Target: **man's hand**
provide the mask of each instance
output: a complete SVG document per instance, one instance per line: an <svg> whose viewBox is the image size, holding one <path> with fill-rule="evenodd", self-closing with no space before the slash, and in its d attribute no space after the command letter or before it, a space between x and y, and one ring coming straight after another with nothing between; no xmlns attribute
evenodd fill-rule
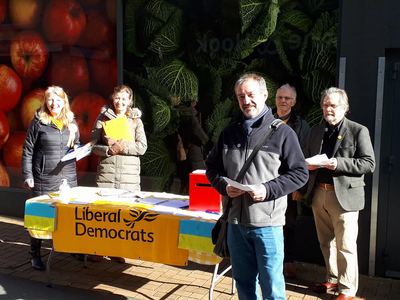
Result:
<svg viewBox="0 0 400 300"><path fill-rule="evenodd" d="M250 185L250 187L254 190L249 192L248 192L252 197L254 200L255 201L262 201L266 198L267 194L266 187L262 184L259 184L255 185Z"/></svg>
<svg viewBox="0 0 400 300"><path fill-rule="evenodd" d="M303 195L303 194L298 191L294 191L292 194L292 200L294 201L298 201L302 199Z"/></svg>
<svg viewBox="0 0 400 300"><path fill-rule="evenodd" d="M307 163L307 167L309 171L311 171L315 170L319 168L319 166L310 164Z"/></svg>
<svg viewBox="0 0 400 300"><path fill-rule="evenodd" d="M117 141L117 140L113 138L108 136L104 136L105 141L107 146L111 146L115 144Z"/></svg>
<svg viewBox="0 0 400 300"><path fill-rule="evenodd" d="M34 179L26 179L24 182L25 187L33 188L34 186Z"/></svg>
<svg viewBox="0 0 400 300"><path fill-rule="evenodd" d="M227 193L229 197L233 198L241 195L245 193L245 191L238 189L228 184L226 188Z"/></svg>
<svg viewBox="0 0 400 300"><path fill-rule="evenodd" d="M331 158L331 159L324 161L321 163L321 167L324 167L331 170L335 170L337 167L337 159L335 158Z"/></svg>
<svg viewBox="0 0 400 300"><path fill-rule="evenodd" d="M125 148L125 141L122 139L121 139L117 141L117 142L110 146L109 151L110 154L113 155L114 155L124 150Z"/></svg>

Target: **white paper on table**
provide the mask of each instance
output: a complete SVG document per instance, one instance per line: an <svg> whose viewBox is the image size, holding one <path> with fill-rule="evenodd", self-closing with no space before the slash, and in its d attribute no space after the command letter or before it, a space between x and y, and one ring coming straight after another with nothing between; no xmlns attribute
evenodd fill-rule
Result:
<svg viewBox="0 0 400 300"><path fill-rule="evenodd" d="M152 198L148 198L137 200L138 204L139 203L149 204L158 205L162 203L164 203L168 201L168 199L163 199L151 197Z"/></svg>
<svg viewBox="0 0 400 300"><path fill-rule="evenodd" d="M205 174L206 172L207 171L202 169L199 169L195 170L191 173L194 174Z"/></svg>
<svg viewBox="0 0 400 300"><path fill-rule="evenodd" d="M319 154L317 155L316 155L306 159L306 162L310 165L315 165L321 167L322 162L329 160L329 159L326 154Z"/></svg>
<svg viewBox="0 0 400 300"><path fill-rule="evenodd" d="M153 211L166 214L173 214L179 210L181 210L173 207L165 207L161 205L156 205L151 208L146 209L149 211Z"/></svg>
<svg viewBox="0 0 400 300"><path fill-rule="evenodd" d="M198 211L198 216L202 218L202 219L206 219L217 220L221 217L222 214L218 213L212 213L200 211Z"/></svg>
<svg viewBox="0 0 400 300"><path fill-rule="evenodd" d="M76 161L78 161L83 158L87 156L91 153L92 148L95 143L95 141L91 141L91 142L79 147L75 150L71 150L60 160L63 162L74 159L76 159Z"/></svg>
<svg viewBox="0 0 400 300"><path fill-rule="evenodd" d="M92 203L98 199L94 198L82 197L78 197L73 199L68 202L69 204L73 204L84 205Z"/></svg>
<svg viewBox="0 0 400 300"><path fill-rule="evenodd" d="M232 186L238 189L249 192L249 191L253 191L253 190L250 186L241 184L226 177L223 177L226 182Z"/></svg>
<svg viewBox="0 0 400 300"><path fill-rule="evenodd" d="M189 207L189 201L175 200L171 200L160 204L159 206L167 207L178 208L184 208Z"/></svg>
<svg viewBox="0 0 400 300"><path fill-rule="evenodd" d="M199 211L192 211L179 209L174 212L175 217L176 216L191 217L197 218L201 218L201 212Z"/></svg>

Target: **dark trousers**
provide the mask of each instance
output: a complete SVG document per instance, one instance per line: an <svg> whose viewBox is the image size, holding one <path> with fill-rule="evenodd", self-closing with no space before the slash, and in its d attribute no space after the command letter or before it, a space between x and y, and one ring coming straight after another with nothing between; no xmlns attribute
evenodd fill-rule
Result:
<svg viewBox="0 0 400 300"><path fill-rule="evenodd" d="M296 228L295 223L297 216L297 201L292 201L292 196L291 193L288 197L288 203L286 213L285 215L286 219L286 224L283 228L284 236L284 263L289 263L289 262L293 263L295 259L296 249L296 234L295 236Z"/></svg>

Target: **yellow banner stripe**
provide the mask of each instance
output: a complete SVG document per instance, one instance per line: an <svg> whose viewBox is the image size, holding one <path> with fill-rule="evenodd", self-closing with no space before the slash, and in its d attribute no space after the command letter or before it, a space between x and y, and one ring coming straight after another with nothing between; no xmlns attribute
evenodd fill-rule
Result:
<svg viewBox="0 0 400 300"><path fill-rule="evenodd" d="M54 231L55 229L55 219L53 218L42 217L27 215L25 215L24 224L26 228L42 230L49 231Z"/></svg>
<svg viewBox="0 0 400 300"><path fill-rule="evenodd" d="M212 243L211 238L208 238L204 237L185 234L179 234L179 240L178 247L182 249L184 249L202 252L209 253L213 253L214 246Z"/></svg>

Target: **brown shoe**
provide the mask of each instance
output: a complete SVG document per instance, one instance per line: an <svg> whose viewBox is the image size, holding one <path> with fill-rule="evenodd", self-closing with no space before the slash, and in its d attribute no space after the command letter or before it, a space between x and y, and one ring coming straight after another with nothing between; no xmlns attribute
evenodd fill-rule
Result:
<svg viewBox="0 0 400 300"><path fill-rule="evenodd" d="M290 279L295 279L296 277L296 269L294 265L294 263L284 263L283 273L285 278Z"/></svg>
<svg viewBox="0 0 400 300"><path fill-rule="evenodd" d="M125 259L122 257L114 257L110 256L109 258L113 261L117 262L118 263L125 263Z"/></svg>
<svg viewBox="0 0 400 300"><path fill-rule="evenodd" d="M337 284L332 283L328 282L325 282L321 284L315 284L313 288L312 287L313 292L318 293L327 293L327 292L332 290L336 288L337 288Z"/></svg>
<svg viewBox="0 0 400 300"><path fill-rule="evenodd" d="M353 300L355 297L345 295L345 294L340 293L338 297L334 299L337 300Z"/></svg>
<svg viewBox="0 0 400 300"><path fill-rule="evenodd" d="M91 262L100 262L103 258L103 256L97 255L88 255L87 260Z"/></svg>

